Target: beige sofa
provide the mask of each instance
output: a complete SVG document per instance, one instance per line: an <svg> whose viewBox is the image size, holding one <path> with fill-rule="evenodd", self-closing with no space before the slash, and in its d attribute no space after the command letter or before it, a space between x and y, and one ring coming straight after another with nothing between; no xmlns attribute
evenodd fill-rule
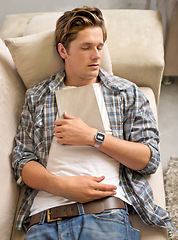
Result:
<svg viewBox="0 0 178 240"><path fill-rule="evenodd" d="M165 55L165 67L164 76L178 76L178 0L168 0L170 1L164 0L157 0L157 6L161 13L162 13L164 30L164 35Z"/></svg>
<svg viewBox="0 0 178 240"><path fill-rule="evenodd" d="M42 80L47 75L59 70L61 66L61 59L56 55L53 44L53 31L55 27L55 21L62 13L35 13L30 14L8 15L5 19L0 31L0 62L0 110L1 114L0 121L0 158L1 162L0 175L0 190L1 194L0 215L0 236L2 240L23 240L24 234L14 229L14 220L18 204L23 193L23 189L20 189L15 182L11 168L11 153L13 146L13 140L16 132L22 105L24 101L24 96L26 89L37 82ZM111 58L111 63L106 47L104 57L103 68L115 74L128 79L136 83L142 90L150 101L151 106L156 118L157 116L157 105L159 101L160 85L164 67L163 41L161 19L159 13L155 11L135 10L104 10L103 12L107 22L108 36L107 44ZM163 240L167 239L167 230L156 227L147 226L136 216L131 216L131 220L134 226L140 230L141 234L141 240ZM152 187L154 194L155 202L159 205L165 208L165 198L161 164L156 174L147 177ZM5 38L15 38L5 41L11 52L11 55L9 51L3 42ZM47 67L50 63L45 57L47 55L52 63L52 67ZM44 33L38 34L40 32Z"/></svg>

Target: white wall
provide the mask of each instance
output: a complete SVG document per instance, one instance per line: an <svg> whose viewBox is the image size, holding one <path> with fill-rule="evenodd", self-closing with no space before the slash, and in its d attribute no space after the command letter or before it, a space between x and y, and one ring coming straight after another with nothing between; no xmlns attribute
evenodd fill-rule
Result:
<svg viewBox="0 0 178 240"><path fill-rule="evenodd" d="M40 12L59 11L63 11L70 10L76 7L79 7L85 5L96 6L102 9L113 8L113 9L118 8L138 8L144 9L145 7L146 0L93 0L0 0L0 27L4 19L7 14L25 13L30 12ZM152 0L152 5L154 5L155 0Z"/></svg>

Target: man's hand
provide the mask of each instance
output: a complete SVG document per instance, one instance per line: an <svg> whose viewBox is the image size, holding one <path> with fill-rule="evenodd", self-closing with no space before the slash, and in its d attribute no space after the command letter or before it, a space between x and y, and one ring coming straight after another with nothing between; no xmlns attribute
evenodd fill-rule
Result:
<svg viewBox="0 0 178 240"><path fill-rule="evenodd" d="M59 181L56 182L53 186L52 194L61 196L68 199L72 201L76 201L82 203L88 202L91 201L109 196L115 195L116 193L116 186L107 184L100 183L103 181L105 177L104 176L100 177L82 176L73 176L71 177L59 177ZM56 180L55 181L57 180L56 176L55 175Z"/></svg>
<svg viewBox="0 0 178 240"><path fill-rule="evenodd" d="M91 145L93 146L95 142L94 137L94 136L97 132L97 129L90 127L79 118L76 118L66 113L64 113L64 118L66 119L58 119L55 121L55 125L56 125L54 129L55 136L59 139L56 141L60 144L83 145Z"/></svg>
<svg viewBox="0 0 178 240"><path fill-rule="evenodd" d="M34 161L29 161L24 167L22 171L22 178L25 184L34 189L45 191L54 195L60 196L68 199L72 201L76 201L82 203L114 195L116 194L116 186L107 184L101 183L105 178L104 176L100 177L90 176L76 176L66 177L56 176L47 171L46 168L39 163Z"/></svg>

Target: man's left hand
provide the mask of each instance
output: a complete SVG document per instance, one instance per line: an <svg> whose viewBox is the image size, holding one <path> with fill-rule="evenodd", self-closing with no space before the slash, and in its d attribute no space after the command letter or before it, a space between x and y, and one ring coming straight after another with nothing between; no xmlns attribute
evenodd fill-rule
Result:
<svg viewBox="0 0 178 240"><path fill-rule="evenodd" d="M55 125L56 125L54 129L55 136L59 139L56 141L60 144L81 145L89 145L93 146L95 142L94 137L97 132L97 129L90 127L84 122L79 118L76 118L66 113L64 113L64 119L58 119L55 121Z"/></svg>

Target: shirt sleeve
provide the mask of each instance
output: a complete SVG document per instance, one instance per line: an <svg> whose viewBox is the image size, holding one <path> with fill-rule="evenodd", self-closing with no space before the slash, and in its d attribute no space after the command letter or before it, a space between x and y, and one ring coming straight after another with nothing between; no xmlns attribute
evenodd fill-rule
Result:
<svg viewBox="0 0 178 240"><path fill-rule="evenodd" d="M140 173L145 174L150 174L155 173L159 165L160 160L159 141L159 134L157 126L157 123L155 119L148 100L143 94L139 88L135 86L130 92L128 90L127 101L127 106L125 110L125 114L124 129L126 140L132 141L133 142L142 143L146 145L150 148L151 152L151 158L147 166L143 169L139 171Z"/></svg>
<svg viewBox="0 0 178 240"><path fill-rule="evenodd" d="M34 153L34 145L33 140L34 130L31 112L31 108L30 99L26 94L26 99L22 111L20 125L19 125L17 133L15 137L15 148L13 149L12 156L12 166L15 176L15 178L17 182L20 186L24 186L25 185L23 181L21 176L22 174L22 170L25 165L28 162L33 160L34 161L38 161L38 160Z"/></svg>

